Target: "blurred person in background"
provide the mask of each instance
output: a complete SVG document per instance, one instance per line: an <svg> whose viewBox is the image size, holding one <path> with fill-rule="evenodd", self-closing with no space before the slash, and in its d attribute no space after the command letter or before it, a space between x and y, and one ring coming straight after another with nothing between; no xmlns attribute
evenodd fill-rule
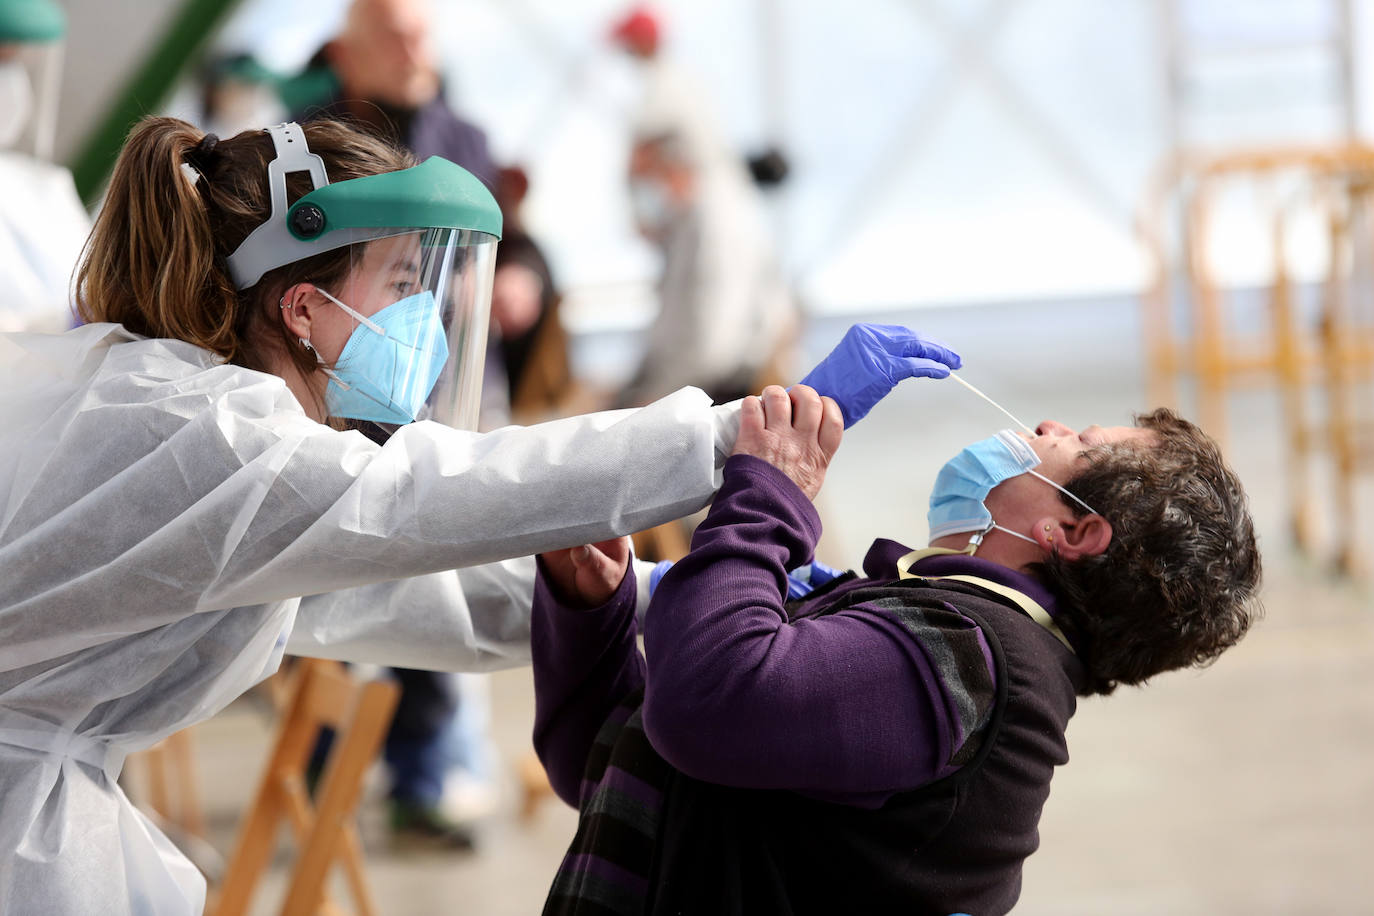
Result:
<svg viewBox="0 0 1374 916"><path fill-rule="evenodd" d="M324 45L307 66L301 82L330 88L329 94L305 104L297 113L305 117L326 116L361 122L403 144L421 159L438 154L468 169L494 191L498 174L483 130L454 112L447 100L433 41L431 4L426 0L354 0L348 9L342 32Z"/></svg>
<svg viewBox="0 0 1374 916"><path fill-rule="evenodd" d="M1038 824L1055 769L1069 760L1065 732L1079 696L1103 695L1166 671L1206 665L1244 636L1256 615L1260 560L1244 490L1210 438L1166 409L1140 416L1136 426L1076 430L1048 421L1026 435L1007 430L963 450L940 471L930 496L931 549L914 550L885 538L872 543L861 574L847 573L800 599L788 600L786 571L809 560L821 531L813 502L841 436L829 400L800 384L746 399L736 449L690 554L662 575L644 618L644 651L637 649L636 584L625 539L541 555L532 626L536 696L535 744L559 796L581 810L578 830L550 891L544 914L770 914L1007 913L1019 898L1023 862L1038 846Z"/></svg>
<svg viewBox="0 0 1374 916"><path fill-rule="evenodd" d="M348 8L342 32L323 46L295 83L328 87L328 95L303 106L296 118L333 117L357 123L409 149L420 161L437 155L462 166L495 191L498 171L490 155L485 132L453 111L445 96L433 39L431 6L426 0L355 0ZM389 821L396 841L468 851L476 839L468 821L491 810L495 803L495 747L489 733L490 703L484 684L446 672L392 669L402 691L383 753L391 778ZM489 346L479 423L480 429L492 429L509 423L509 401L500 366ZM387 434L380 427L368 425L361 430L379 443Z"/></svg>
<svg viewBox="0 0 1374 916"><path fill-rule="evenodd" d="M200 73L201 93L201 109L200 126L209 133L224 137L233 136L244 130L280 122L287 118L288 111L283 98L284 81L281 75L265 66L249 53L234 53L213 58L204 65Z"/></svg>
<svg viewBox="0 0 1374 916"><path fill-rule="evenodd" d="M28 330L63 331L74 325L70 279L91 224L69 171L51 161L60 81L62 41L66 27L64 14L51 0L0 0L0 274L6 286L0 296L0 331Z"/></svg>
<svg viewBox="0 0 1374 916"><path fill-rule="evenodd" d="M548 418L576 399L567 338L558 313L559 296L550 265L541 248L524 223L521 207L529 191L529 177L522 167L501 168L495 193L506 221L502 243L498 250L492 302L492 333L496 351L489 356L501 365L513 415L522 422Z"/></svg>
<svg viewBox="0 0 1374 916"><path fill-rule="evenodd" d="M639 4L632 7L611 26L611 42L637 65L641 87L639 98L630 115L630 133L637 138L674 131L691 149L691 156L702 168L727 170L739 177L745 175L742 162L727 140L716 115L707 102L708 94L665 51L665 29L663 17L651 5Z"/></svg>
<svg viewBox="0 0 1374 916"><path fill-rule="evenodd" d="M638 65L642 93L631 116L631 133L641 135L673 130L681 133L694 150L694 154L709 166L731 171L737 180L747 176L760 188L771 189L781 185L790 174L790 164L784 150L773 143L740 160L705 101L707 95L664 51L664 18L649 4L639 4L630 8L613 24L610 35L613 44Z"/></svg>
<svg viewBox="0 0 1374 916"><path fill-rule="evenodd" d="M757 389L766 366L786 359L797 334L798 319L795 305L779 268L757 199L757 192L735 174L740 169L707 167L700 146L679 130L636 137L629 161L630 200L637 229L662 255L662 267L657 284L658 312L649 329L639 365L618 398L622 406L645 404L683 384L698 385L720 401L731 401Z"/></svg>

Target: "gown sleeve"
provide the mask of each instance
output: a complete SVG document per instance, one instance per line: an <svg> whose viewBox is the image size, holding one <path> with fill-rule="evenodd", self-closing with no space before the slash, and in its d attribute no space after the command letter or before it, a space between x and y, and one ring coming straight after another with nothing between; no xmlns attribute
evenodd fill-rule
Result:
<svg viewBox="0 0 1374 916"><path fill-rule="evenodd" d="M512 585L512 569L451 575L453 571L630 533L691 513L709 501L732 442L738 406L713 407L699 390L684 389L641 410L613 411L476 435L426 421L405 427L381 447L355 432L338 432L307 418L279 378L228 365L197 365L177 342L144 340L78 357L56 352L62 367L97 370L73 384L45 378L34 399L20 402L0 436L13 460L0 467L0 669L79 650L175 622L194 613L256 605L449 573L318 603L305 617L299 639L345 647L364 638L342 618L362 614L384 621L425 612L418 598L443 595L439 613L452 615L451 629L472 628L469 649L479 660L524 637L508 615L487 616L483 610L515 596L526 619L528 584Z"/></svg>

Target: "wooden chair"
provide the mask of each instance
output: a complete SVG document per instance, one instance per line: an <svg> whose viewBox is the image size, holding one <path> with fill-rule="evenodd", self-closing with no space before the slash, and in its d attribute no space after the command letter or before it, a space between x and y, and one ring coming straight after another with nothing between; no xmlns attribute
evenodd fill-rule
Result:
<svg viewBox="0 0 1374 916"><path fill-rule="evenodd" d="M555 794L543 767L534 751L530 750L523 754L517 765L517 778L519 782L521 799L518 817L521 821L527 823L531 821L541 803L546 799L553 798Z"/></svg>
<svg viewBox="0 0 1374 916"><path fill-rule="evenodd" d="M142 774L144 801L159 817L161 826L178 834L204 839L206 835L205 821L200 802L191 727L174 733L146 750L132 756L133 768Z"/></svg>
<svg viewBox="0 0 1374 916"><path fill-rule="evenodd" d="M1254 383L1277 388L1284 421L1276 434L1285 449L1290 528L1298 548L1314 553L1320 516L1331 517L1339 570L1351 575L1365 572L1356 524L1355 478L1374 467L1362 457L1374 443L1374 426L1367 418L1371 376L1374 372L1374 319L1368 304L1374 250L1374 146L1342 145L1333 147L1256 150L1177 162L1153 199L1153 212L1142 222L1156 257L1156 279L1144 301L1148 391L1151 403L1177 403L1177 381L1188 376L1194 381L1200 425L1224 442L1227 394ZM1257 250L1253 258L1269 267L1268 326L1249 334L1238 332L1228 316L1227 295L1211 269L1213 240L1209 234L1220 197L1239 188L1252 195L1257 223L1270 227L1268 250ZM1327 273L1308 317L1301 308L1290 233L1304 221L1325 226ZM1334 490L1330 511L1321 513L1311 483L1311 463L1324 457L1332 462ZM1164 225L1171 195L1182 215L1176 255L1167 254ZM1312 410L1313 394L1320 409Z"/></svg>
<svg viewBox="0 0 1374 916"><path fill-rule="evenodd" d="M1273 247L1255 253L1255 260L1269 267L1269 284L1275 295L1290 282L1288 256L1284 249L1285 225L1300 215L1286 189L1307 188L1312 199L1306 213L1331 210L1333 204L1319 198L1345 195L1350 182L1363 180L1374 168L1374 147L1344 145L1332 147L1256 149L1209 157L1181 157L1167 165L1150 196L1139 226L1154 259L1155 278L1143 299L1143 329L1146 346L1147 398L1152 403L1178 403L1177 380L1189 376L1196 384L1199 423L1215 437L1224 438L1227 394L1239 388L1292 381L1315 373L1324 355L1316 329L1303 326L1285 298L1270 301L1271 326L1256 333L1240 334L1230 320L1227 293L1214 272L1215 239L1212 230L1222 197L1241 190L1253 197L1255 223L1273 228ZM1177 214L1176 239L1170 242L1170 225ZM1343 243L1333 228L1333 247Z"/></svg>
<svg viewBox="0 0 1374 916"><path fill-rule="evenodd" d="M282 910L283 916L311 916L342 911L327 899L325 881L333 863L341 863L358 913L373 916L378 912L364 879L362 848L353 818L362 790L363 778L389 726L399 692L396 684L380 681L359 684L338 663L305 659L298 663L268 763L240 832L224 880L206 911L213 916L239 916L246 913L255 889L273 853L279 825L285 819L299 847ZM336 737L312 806L305 775L320 730L324 725L336 729Z"/></svg>
<svg viewBox="0 0 1374 916"><path fill-rule="evenodd" d="M1320 434L1332 464L1333 489L1331 502L1336 569L1341 573L1356 578L1369 578L1370 568L1358 523L1357 481L1360 475L1374 471L1374 462L1368 457L1374 444L1374 421L1371 417L1371 396L1374 392L1374 316L1371 312L1371 275L1374 265L1374 162L1367 169L1338 176L1338 206L1333 207L1329 222L1331 258L1323 292L1319 325L1321 375L1318 388L1324 399L1324 424L1306 432L1309 440ZM1313 504L1304 496L1295 497L1303 501L1290 507L1294 513Z"/></svg>

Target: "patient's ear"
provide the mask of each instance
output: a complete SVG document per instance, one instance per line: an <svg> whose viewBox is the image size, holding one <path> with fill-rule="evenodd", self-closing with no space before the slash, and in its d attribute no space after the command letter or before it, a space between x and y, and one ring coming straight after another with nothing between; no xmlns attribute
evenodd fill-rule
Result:
<svg viewBox="0 0 1374 916"><path fill-rule="evenodd" d="M1036 542L1048 553L1056 553L1063 559L1072 561L1087 556L1099 555L1105 552L1110 544L1112 536L1112 525L1103 517L1094 513L1077 519L1047 517L1039 522L1034 529Z"/></svg>

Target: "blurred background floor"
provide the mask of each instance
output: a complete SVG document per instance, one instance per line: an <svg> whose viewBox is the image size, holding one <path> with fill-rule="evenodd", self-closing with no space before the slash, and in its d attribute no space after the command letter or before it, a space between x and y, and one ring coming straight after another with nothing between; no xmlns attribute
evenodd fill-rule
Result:
<svg viewBox="0 0 1374 916"><path fill-rule="evenodd" d="M1333 577L1325 557L1296 557L1289 547L1277 396L1260 390L1230 400L1227 452L1250 493L1265 560L1265 620L1208 671L1166 674L1146 688L1084 702L1068 730L1072 761L1057 774L1042 823L1042 849L1027 862L1020 914L1218 914L1370 912L1374 881L1367 860L1374 847L1374 607L1369 589ZM923 311L889 317L942 338L965 355L965 376L1029 424L1051 417L1073 425L1124 423L1144 405L1136 305L1124 300ZM553 871L575 829L575 813L554 799L546 800L528 823L518 821L515 764L530 746L533 698L528 668L492 675L494 731L508 774L499 809L479 824L478 849L473 854L401 853L389 847L379 784L371 785L361 821L370 881L383 912L397 916L434 913L525 914L538 912ZM908 382L848 434L819 501L828 527L819 558L836 566L856 566L873 536L925 543L925 496L939 466L962 446L1009 424L1003 417L952 383ZM262 764L271 722L261 707L243 699L196 731L196 750L213 843L226 851ZM813 323L805 343L808 364L836 342L846 323L837 319ZM579 340L580 359L606 365L606 354L625 354L623 340ZM257 896L257 913L271 913L283 876L279 866ZM1374 504L1367 489L1359 495L1364 521L1374 520ZM1330 512L1323 502L1313 507L1319 520Z"/></svg>

